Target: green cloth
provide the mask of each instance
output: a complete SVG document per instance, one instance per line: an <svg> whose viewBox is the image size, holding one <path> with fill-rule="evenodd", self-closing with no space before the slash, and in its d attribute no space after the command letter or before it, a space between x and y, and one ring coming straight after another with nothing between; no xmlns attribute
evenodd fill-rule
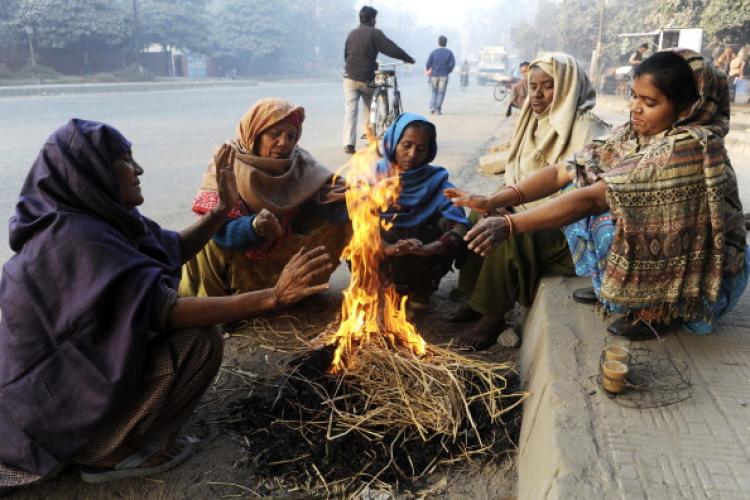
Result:
<svg viewBox="0 0 750 500"><path fill-rule="evenodd" d="M558 228L525 233L510 239L499 245L484 258L471 251L460 271L459 278L459 291L470 297L469 306L480 314L500 317L512 310L516 302L528 307L532 302L540 279L545 276L561 275L565 276L574 274L573 263L564 234Z"/></svg>

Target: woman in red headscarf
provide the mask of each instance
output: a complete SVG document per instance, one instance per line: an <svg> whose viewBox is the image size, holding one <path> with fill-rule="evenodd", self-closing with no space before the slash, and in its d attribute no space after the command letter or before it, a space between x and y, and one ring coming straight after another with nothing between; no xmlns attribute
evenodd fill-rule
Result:
<svg viewBox="0 0 750 500"><path fill-rule="evenodd" d="M304 109L282 99L268 98L256 102L240 121L237 138L230 143L235 155L234 167L240 199L223 227L201 251L183 267L180 294L184 296L220 296L264 288L275 282L284 266L300 247L324 245L332 262L336 264L351 233L342 189L332 184L332 173L316 161L311 154L297 145L305 116ZM215 167L212 163L204 175L201 186L193 204L193 211L200 215L209 212L218 201ZM331 274L323 277L326 282Z"/></svg>

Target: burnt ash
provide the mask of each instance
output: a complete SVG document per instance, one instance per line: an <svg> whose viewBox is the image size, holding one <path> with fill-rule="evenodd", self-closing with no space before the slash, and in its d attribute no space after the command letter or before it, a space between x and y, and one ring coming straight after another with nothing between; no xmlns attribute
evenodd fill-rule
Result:
<svg viewBox="0 0 750 500"><path fill-rule="evenodd" d="M471 456L474 464L503 459L508 453L514 453L520 430L521 405L502 415L500 420L492 423L484 405L477 401L469 406L482 443L468 421L464 421L457 439L436 433L425 441L414 430L394 429L378 429L383 437L372 437L357 431L329 441L326 434L327 422L330 411L325 404L322 394L351 396L341 399L349 410L365 406L364 396L347 385L345 378L325 373L333 357L333 348L322 348L289 362L290 376L273 380L259 386L251 396L235 402L229 409L228 427L231 431L244 436L248 456L245 462L249 473L259 478L274 478L290 485L306 484L305 478L319 478L318 470L327 483L346 482L353 488L374 478L397 487L419 486L421 479L445 463L489 445L489 449ZM509 371L505 376L508 384L505 395L520 391L520 380L516 372ZM509 406L517 400L509 398L497 402ZM467 382L467 392L479 385ZM320 425L309 425L316 420Z"/></svg>

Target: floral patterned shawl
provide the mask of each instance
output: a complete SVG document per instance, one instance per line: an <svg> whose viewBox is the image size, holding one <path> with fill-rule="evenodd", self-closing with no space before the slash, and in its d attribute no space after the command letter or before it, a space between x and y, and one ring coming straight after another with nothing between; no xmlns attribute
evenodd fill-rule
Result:
<svg viewBox="0 0 750 500"><path fill-rule="evenodd" d="M648 309L653 319L669 320L676 317L687 320L710 319L712 306L717 300L723 276L731 277L743 270L745 239L742 210L735 175L724 147L723 138L729 130L729 107L726 77L695 52L679 49L677 53L690 64L700 98L693 107L690 115L663 133L649 137L637 136L628 124L617 129L607 141L590 145L571 160L570 168L575 169L577 186L588 185L604 179L614 228L611 244L601 271L600 299L606 304L628 309ZM580 249L570 245L574 258L580 257Z"/></svg>

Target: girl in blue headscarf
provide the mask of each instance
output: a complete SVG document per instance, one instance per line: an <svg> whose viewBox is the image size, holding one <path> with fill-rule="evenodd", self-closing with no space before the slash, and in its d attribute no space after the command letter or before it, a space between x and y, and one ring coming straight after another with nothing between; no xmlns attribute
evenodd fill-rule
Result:
<svg viewBox="0 0 750 500"><path fill-rule="evenodd" d="M463 237L471 226L461 208L453 206L443 193L444 189L453 186L448 180L448 171L442 167L430 165L437 153L436 130L434 125L422 116L404 112L385 132L383 142L385 157L376 165L380 175L399 175L401 190L397 203L382 214L382 218L391 224L390 229L382 230L385 258L381 267L384 274L396 287L399 294L408 296L411 307L426 308L430 295L438 288L440 280L451 268L454 261L464 250Z"/></svg>

